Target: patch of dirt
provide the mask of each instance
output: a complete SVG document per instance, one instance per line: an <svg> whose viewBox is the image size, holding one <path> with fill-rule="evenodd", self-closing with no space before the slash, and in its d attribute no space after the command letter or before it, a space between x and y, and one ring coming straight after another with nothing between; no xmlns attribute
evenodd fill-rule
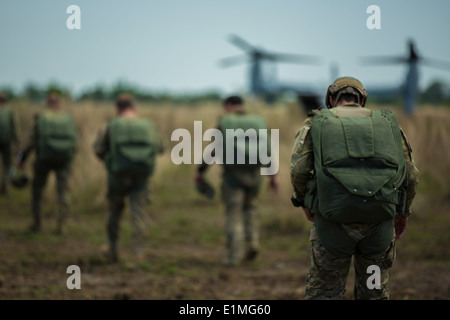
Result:
<svg viewBox="0 0 450 320"><path fill-rule="evenodd" d="M51 232L54 217L46 216L44 231L34 236L26 232L30 217L10 207L8 213L2 212L1 218L4 222L0 228L0 250L2 257L0 264L0 299L110 299L125 300L136 299L169 300L187 299L193 300L300 300L304 298L307 269L306 257L307 247L301 244L308 233L306 229L292 232L292 226L287 233L266 232L261 251L255 261L234 268L222 266L222 261L225 255L224 239L204 244L180 240L183 236L147 247L143 258L139 259L133 256L125 240L121 245L121 261L111 265L102 254L104 243L93 236L105 238L103 221L97 217L87 218L83 225L72 225L64 236L55 236ZM391 271L391 299L450 299L450 267L448 262L398 257ZM81 290L68 290L65 282L70 275L66 272L67 266L77 264L81 270ZM350 275L347 287L346 299L352 299L352 280ZM280 249L276 247L277 241L291 247ZM80 232L77 228L93 228L87 233ZM83 219L79 218L71 221L81 224ZM222 221L216 217L217 222Z"/></svg>

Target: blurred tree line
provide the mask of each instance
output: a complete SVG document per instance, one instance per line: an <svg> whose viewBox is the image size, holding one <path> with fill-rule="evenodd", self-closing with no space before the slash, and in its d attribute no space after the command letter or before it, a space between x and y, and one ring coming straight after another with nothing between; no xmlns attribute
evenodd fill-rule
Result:
<svg viewBox="0 0 450 320"><path fill-rule="evenodd" d="M440 104L444 104L450 107L450 87L445 83L443 81L435 80L420 94L419 102L423 103Z"/></svg>
<svg viewBox="0 0 450 320"><path fill-rule="evenodd" d="M419 104L425 104L442 105L450 107L450 86L446 82L439 80L433 80L428 86L418 93L417 102ZM399 106L403 106L403 99L401 96L389 97L372 97L371 98L369 94L369 98L373 102L377 104L387 104Z"/></svg>
<svg viewBox="0 0 450 320"><path fill-rule="evenodd" d="M76 96L66 87L57 83L51 83L45 86L40 86L33 83L28 83L21 92L15 91L9 87L0 88L0 90L8 93L11 99L21 98L36 102L43 102L48 92L57 92L66 98L71 100L80 101L90 100L95 101L113 101L120 94L125 92L133 95L137 101L150 102L192 103L206 101L218 101L222 99L221 94L217 91L211 90L194 93L188 93L152 92L149 90L141 89L134 85L121 81L110 87L100 85L96 85L91 88L86 89Z"/></svg>
<svg viewBox="0 0 450 320"><path fill-rule="evenodd" d="M89 100L98 101L112 101L121 93L126 92L132 94L136 100L146 102L194 103L208 101L218 101L223 98L218 91L212 90L194 93L185 93L155 92L145 89L141 89L136 86L122 81L120 81L108 88L103 85L96 85L91 88L83 90L81 94L74 96L68 88L58 83L51 83L46 86L39 86L33 83L27 84L21 92L17 92L7 87L0 88L0 90L8 92L11 98L21 98L36 102L40 102L44 101L47 92L54 91L58 92L66 98L77 101ZM442 80L435 80L427 87L419 93L418 102L422 104L426 103L438 105L445 105L450 107L450 86ZM396 97L392 98L372 98L375 103L387 103L396 105L400 105L402 101L401 97Z"/></svg>

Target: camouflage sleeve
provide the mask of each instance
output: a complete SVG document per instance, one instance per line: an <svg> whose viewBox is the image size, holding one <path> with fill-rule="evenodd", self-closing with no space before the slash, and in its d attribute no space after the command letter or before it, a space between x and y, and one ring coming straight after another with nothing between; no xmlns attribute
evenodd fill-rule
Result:
<svg viewBox="0 0 450 320"><path fill-rule="evenodd" d="M31 152L37 147L38 141L38 124L39 114L35 114L34 117L34 122L30 130L28 139L27 143L24 148L22 156L22 162L26 162L25 161Z"/></svg>
<svg viewBox="0 0 450 320"><path fill-rule="evenodd" d="M104 125L98 132L96 138L94 142L94 151L96 155L99 159L104 160L109 151L109 142L108 125Z"/></svg>
<svg viewBox="0 0 450 320"><path fill-rule="evenodd" d="M419 172L415 164L414 159L412 155L412 150L410 145L403 131L401 129L402 138L403 152L406 163L407 173L406 203L404 215L398 215L401 217L408 217L411 213L411 206L416 193L417 186L419 181L418 178Z"/></svg>
<svg viewBox="0 0 450 320"><path fill-rule="evenodd" d="M292 152L290 168L290 174L291 182L294 191L292 197L301 203L304 201L306 190L306 183L310 178L314 168L314 163L312 141L310 130L312 122L312 118L307 118L302 127L297 133Z"/></svg>

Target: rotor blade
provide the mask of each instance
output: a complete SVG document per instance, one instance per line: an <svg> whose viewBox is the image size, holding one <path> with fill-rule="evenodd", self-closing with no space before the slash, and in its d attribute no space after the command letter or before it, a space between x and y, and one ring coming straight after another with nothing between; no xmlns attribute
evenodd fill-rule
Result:
<svg viewBox="0 0 450 320"><path fill-rule="evenodd" d="M408 59L404 57L383 56L369 56L367 57L361 57L360 59L361 63L368 65L388 65L404 63L408 62Z"/></svg>
<svg viewBox="0 0 450 320"><path fill-rule="evenodd" d="M238 55L236 56L235 56L224 58L220 60L219 61L219 65L222 67L228 67L243 63L247 62L248 60L248 56L244 55Z"/></svg>
<svg viewBox="0 0 450 320"><path fill-rule="evenodd" d="M313 64L317 65L322 63L322 58L315 56L310 55L290 54L276 53L266 54L269 58L278 62L296 63L307 64Z"/></svg>
<svg viewBox="0 0 450 320"><path fill-rule="evenodd" d="M446 61L438 60L436 59L425 58L421 59L421 61L423 64L429 67L432 67L442 69L450 70L450 62Z"/></svg>
<svg viewBox="0 0 450 320"><path fill-rule="evenodd" d="M415 43L414 42L411 38L408 42L409 52L409 59L417 61L419 59L419 55L416 49Z"/></svg>
<svg viewBox="0 0 450 320"><path fill-rule="evenodd" d="M246 52L249 52L254 50L253 46L252 46L246 41L240 37L239 37L236 35L231 35L229 39L232 44L233 42L233 44Z"/></svg>

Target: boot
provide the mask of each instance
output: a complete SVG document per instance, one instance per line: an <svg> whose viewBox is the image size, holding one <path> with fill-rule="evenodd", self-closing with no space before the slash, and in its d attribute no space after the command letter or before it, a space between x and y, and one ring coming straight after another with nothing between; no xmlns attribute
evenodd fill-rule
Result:
<svg viewBox="0 0 450 320"><path fill-rule="evenodd" d="M58 220L57 222L57 226L55 232L56 235L63 235L64 233L64 227L63 229L64 224L62 220Z"/></svg>
<svg viewBox="0 0 450 320"><path fill-rule="evenodd" d="M117 245L116 243L110 243L110 245L108 253L108 259L113 263L117 263L119 260L118 254Z"/></svg>
<svg viewBox="0 0 450 320"><path fill-rule="evenodd" d="M33 233L36 233L40 231L41 229L40 224L35 222L29 227L29 229L28 230Z"/></svg>
<svg viewBox="0 0 450 320"><path fill-rule="evenodd" d="M249 248L246 253L245 259L246 261L250 261L254 260L257 256L259 252L257 249L253 248Z"/></svg>
<svg viewBox="0 0 450 320"><path fill-rule="evenodd" d="M1 187L0 185L0 196L6 196L8 195L8 191L6 187L6 185L2 185Z"/></svg>

